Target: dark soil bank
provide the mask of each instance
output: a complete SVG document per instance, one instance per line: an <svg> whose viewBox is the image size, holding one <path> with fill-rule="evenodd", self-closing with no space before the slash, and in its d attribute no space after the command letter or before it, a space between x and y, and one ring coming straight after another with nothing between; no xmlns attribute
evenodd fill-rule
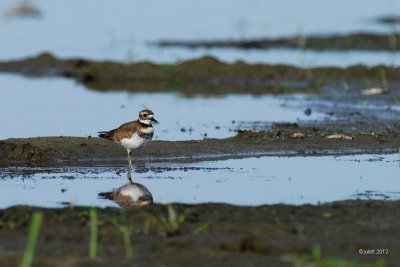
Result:
<svg viewBox="0 0 400 267"><path fill-rule="evenodd" d="M378 50L397 51L399 50L400 34L396 33L389 35L384 35L372 33L353 33L346 35L318 36L304 36L300 35L295 37L280 38L272 39L267 38L244 40L224 40L192 41L170 40L160 41L155 44L162 46L176 46L192 48L204 47L207 48L229 48L252 49L288 48L315 50ZM389 22L395 23L397 18L383 18L382 22L390 23Z"/></svg>
<svg viewBox="0 0 400 267"><path fill-rule="evenodd" d="M285 130L283 125L280 130L274 130L266 132L260 132L246 131L239 133L236 137L223 139L209 139L194 141L154 141L135 151L136 160L156 160L193 161L231 157L244 157L264 155L338 155L360 153L390 153L397 152L399 148L398 132L372 133L360 133L338 134L315 128L300 128L295 124L289 124ZM80 162L90 164L97 162L113 161L117 160L121 161L126 159L126 151L119 145L111 141L95 138L69 137L39 137L37 138L11 139L0 141L0 160L2 165L11 165L23 163L37 165L53 165L60 161Z"/></svg>
<svg viewBox="0 0 400 267"><path fill-rule="evenodd" d="M219 204L187 205L173 205L176 214L185 216L182 224L174 229L160 226L157 218L167 216L167 208L161 205L152 205L130 210L108 209L98 210L98 257L94 260L89 260L88 253L90 232L89 208L48 209L28 207L14 207L0 211L0 267L17 266L25 247L31 214L39 209L44 215L33 263L37 267L58 266L230 266L343 266L345 261L364 263L381 261L381 266L397 266L400 261L400 202L360 201L346 201L315 206L307 205L302 206L272 205L256 207L243 207ZM130 263L127 259L126 250L120 228L123 224L129 226L132 231L130 251L134 254ZM318 262L317 254L310 260L311 250L319 245L322 256ZM305 265L306 261L318 263L331 261L331 265ZM377 265L350 265L354 266L379 266Z"/></svg>
<svg viewBox="0 0 400 267"><path fill-rule="evenodd" d="M112 62L97 62L80 59L59 59L50 54L43 54L38 56L21 60L5 62L0 62L0 72L12 72L30 76L58 76L72 78L91 89L102 91L115 90L120 90L136 92L167 91L174 91L189 95L194 94L217 94L240 93L252 94L283 93L319 92L322 87L328 85L343 88L344 83L347 90L358 89L369 86L382 85L382 81L390 81L389 86L400 81L400 68L394 68L382 66L370 67L360 65L346 68L324 67L304 69L286 65L248 64L241 62L230 64L223 63L212 57L205 57L198 59L170 65L163 65L146 62L127 64Z"/></svg>
<svg viewBox="0 0 400 267"><path fill-rule="evenodd" d="M395 24L400 24L400 17L398 16L384 16L377 19L377 21L381 23L386 24L392 25Z"/></svg>

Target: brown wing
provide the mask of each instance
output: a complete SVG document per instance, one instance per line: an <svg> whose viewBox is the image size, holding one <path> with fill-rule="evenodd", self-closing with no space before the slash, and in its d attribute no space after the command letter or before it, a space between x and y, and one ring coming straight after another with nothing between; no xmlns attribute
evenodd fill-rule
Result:
<svg viewBox="0 0 400 267"><path fill-rule="evenodd" d="M140 127L140 123L137 121L133 121L126 123L117 128L107 132L99 132L99 137L107 139L117 141L115 142L119 142L124 138L130 138L134 132L136 132L139 127Z"/></svg>

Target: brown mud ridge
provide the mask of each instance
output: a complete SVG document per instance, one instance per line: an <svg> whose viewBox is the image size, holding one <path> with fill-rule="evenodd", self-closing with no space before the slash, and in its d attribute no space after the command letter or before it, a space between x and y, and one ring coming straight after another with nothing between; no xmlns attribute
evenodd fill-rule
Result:
<svg viewBox="0 0 400 267"><path fill-rule="evenodd" d="M38 56L20 60L4 62L0 62L0 72L19 73L28 76L55 76L71 78L91 89L99 91L112 91L151 92L173 91L188 95L199 94L205 95L214 94L242 93L249 94L263 94L302 93L319 92L325 86L334 86L342 88L344 83L347 91L373 85L380 85L383 79L397 84L400 80L400 68L395 68L383 66L371 67L360 65L343 68L331 67L301 68L285 65L249 64L238 62L231 64L223 63L212 57L205 57L180 63L165 65L146 62L127 64L123 64L115 62L98 62L81 59L59 59L47 52Z"/></svg>
<svg viewBox="0 0 400 267"><path fill-rule="evenodd" d="M125 210L112 208L98 209L98 251L96 259L90 261L88 254L90 231L89 209L77 207L58 209L49 209L19 206L0 210L0 266L17 266L25 247L31 216L34 211L40 210L44 214L32 266L48 267L53 266L226 266L391 266L397 266L400 261L400 201L344 201L318 205L291 206L287 205L268 205L256 207L244 207L220 204L185 205L177 204L172 206L177 214L185 216L183 222L177 227L164 227L159 225L157 218L168 216L165 206L155 204L135 209ZM133 253L129 262L119 226L128 225L132 231L130 238L131 244L127 249ZM311 253L318 245L320 248L321 256Z"/></svg>
<svg viewBox="0 0 400 267"><path fill-rule="evenodd" d="M228 48L251 49L260 49L283 48L297 49L318 50L351 50L394 51L399 51L400 34L396 33L389 35L385 35L370 33L354 33L346 35L316 36L301 36L282 38L264 38L244 40L218 40L196 41L168 40L160 41L155 43L156 45L166 47L209 48Z"/></svg>
<svg viewBox="0 0 400 267"><path fill-rule="evenodd" d="M398 16L384 16L377 19L377 21L381 23L386 24L392 25L395 24L400 24L400 17Z"/></svg>
<svg viewBox="0 0 400 267"><path fill-rule="evenodd" d="M276 156L337 155L367 153L393 153L398 152L400 142L398 137L399 131L392 128L380 133L372 132L361 133L357 131L346 133L335 131L328 131L312 127L300 127L296 124L280 125L270 131L256 132L252 130L246 130L241 132L235 137L223 139L209 139L190 141L154 141L135 151L136 161L199 161L212 159L233 158L238 158L267 155ZM121 146L113 142L97 138L69 137L38 137L36 138L10 139L0 141L0 159L1 165L55 165L59 162L68 163L91 164L110 161L126 162L126 152Z"/></svg>

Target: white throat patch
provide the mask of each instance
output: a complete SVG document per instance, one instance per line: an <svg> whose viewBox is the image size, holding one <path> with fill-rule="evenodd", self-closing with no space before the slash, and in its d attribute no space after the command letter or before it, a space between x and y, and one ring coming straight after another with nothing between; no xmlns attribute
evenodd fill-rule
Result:
<svg viewBox="0 0 400 267"><path fill-rule="evenodd" d="M147 125L151 125L151 120L143 120L139 119L140 123L146 124Z"/></svg>

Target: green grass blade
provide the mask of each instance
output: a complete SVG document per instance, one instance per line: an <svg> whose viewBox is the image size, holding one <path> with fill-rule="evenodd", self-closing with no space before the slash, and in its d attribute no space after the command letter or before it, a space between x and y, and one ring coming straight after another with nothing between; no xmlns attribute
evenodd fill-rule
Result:
<svg viewBox="0 0 400 267"><path fill-rule="evenodd" d="M36 244L39 234L43 217L43 214L40 212L35 212L33 215L29 232L28 240L21 264L20 263L19 267L30 267L32 263L35 248Z"/></svg>
<svg viewBox="0 0 400 267"><path fill-rule="evenodd" d="M383 88L388 88L388 82L385 71L382 67L379 71L380 78L381 80L381 84Z"/></svg>
<svg viewBox="0 0 400 267"><path fill-rule="evenodd" d="M95 259L97 254L97 239L98 231L97 214L97 210L93 208L91 209L90 210L90 234L89 253L89 258L91 259Z"/></svg>
<svg viewBox="0 0 400 267"><path fill-rule="evenodd" d="M130 262L133 258L131 242L131 230L128 225L123 225L125 226L120 226L120 230L123 237L124 246L125 246L126 257Z"/></svg>

